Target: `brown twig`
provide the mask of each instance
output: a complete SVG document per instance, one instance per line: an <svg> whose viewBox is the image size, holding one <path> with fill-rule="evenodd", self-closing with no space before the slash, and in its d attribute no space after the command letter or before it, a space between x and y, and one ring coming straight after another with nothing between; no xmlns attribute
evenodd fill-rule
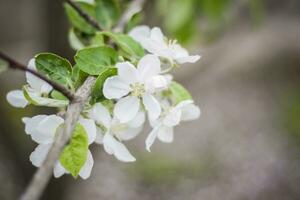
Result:
<svg viewBox="0 0 300 200"><path fill-rule="evenodd" d="M39 199L51 177L55 163L56 163L65 145L71 137L75 126L77 122L85 104L88 100L90 96L93 84L95 83L96 79L95 77L88 77L81 87L76 91L75 97L68 107L66 114L64 129L57 137L41 167L38 169L20 200L35 200ZM124 22L118 24L115 28L123 32L125 26L124 24L128 18L129 14L125 14L137 8L132 9L129 7L127 11L123 15L120 19ZM144 0L134 0L129 6L134 6L138 5L141 9ZM90 21L89 18L84 17L87 21L91 26L93 22ZM74 2L67 0L69 4ZM79 12L81 12L80 7L79 10L75 9Z"/></svg>
<svg viewBox="0 0 300 200"><path fill-rule="evenodd" d="M43 80L49 84L56 90L60 92L70 100L73 100L74 98L74 94L69 90L62 85L50 79L46 76L40 73L39 72L29 68L26 66L19 63L13 59L4 54L5 53L0 52L0 58L8 63L8 67L12 69L20 70L28 72L39 78Z"/></svg>
<svg viewBox="0 0 300 200"><path fill-rule="evenodd" d="M67 3L76 10L79 15L87 21L85 22L87 22L96 29L99 30L103 30L100 26L98 22L87 13L80 8L76 3L71 0L66 0Z"/></svg>

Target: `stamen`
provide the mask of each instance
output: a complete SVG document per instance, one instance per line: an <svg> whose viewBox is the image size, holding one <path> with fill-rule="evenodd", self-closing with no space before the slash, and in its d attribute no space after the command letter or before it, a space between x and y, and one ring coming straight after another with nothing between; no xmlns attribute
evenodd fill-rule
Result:
<svg viewBox="0 0 300 200"><path fill-rule="evenodd" d="M145 85L140 83L134 83L130 85L130 86L132 90L131 95L138 97L142 97L142 96L145 92Z"/></svg>

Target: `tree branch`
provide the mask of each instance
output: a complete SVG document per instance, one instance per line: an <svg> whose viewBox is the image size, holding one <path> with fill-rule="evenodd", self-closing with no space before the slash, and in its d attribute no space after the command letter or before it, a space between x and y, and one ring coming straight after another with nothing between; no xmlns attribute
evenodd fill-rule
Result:
<svg viewBox="0 0 300 200"><path fill-rule="evenodd" d="M28 72L39 78L43 80L49 84L56 90L60 92L70 100L70 101L73 100L74 96L74 94L69 90L62 85L50 79L46 76L40 73L39 72L29 68L26 66L19 63L1 52L0 53L0 59L1 59L7 62L9 68L19 70Z"/></svg>
<svg viewBox="0 0 300 200"><path fill-rule="evenodd" d="M90 96L92 88L97 78L94 77L88 77L82 86L76 91L75 97L68 107L66 114L64 129L56 138L45 160L40 168L38 169L20 200L35 200L39 199L43 192L52 175L55 163L56 163L64 147L71 137L76 124L83 109L85 104L88 100ZM138 6L141 10L144 0L134 0L130 5L121 18L121 22L115 27L116 30L123 31L125 27L127 21L131 18L133 11L136 11ZM73 2L68 0L67 1L71 6ZM91 22L88 18L84 17L90 24ZM74 7L78 12L82 12L78 10ZM130 8L133 6L135 8Z"/></svg>
<svg viewBox="0 0 300 200"><path fill-rule="evenodd" d="M128 7L128 9L124 12L119 21L117 25L113 28L113 32L120 32L124 31L125 27L127 23L131 19L133 15L141 11L146 0L133 0Z"/></svg>
<svg viewBox="0 0 300 200"><path fill-rule="evenodd" d="M98 22L94 19L87 13L79 7L76 3L71 0L66 0L67 3L76 10L79 15L87 21L85 22L87 22L96 29L99 30L103 30L100 26Z"/></svg>
<svg viewBox="0 0 300 200"><path fill-rule="evenodd" d="M43 192L52 175L54 166L59 158L60 155L64 147L70 139L81 112L84 106L90 95L92 87L95 82L96 78L94 77L88 77L84 83L77 91L75 95L76 97L71 103L68 107L66 114L65 121L65 125L63 131L59 133L54 142L46 158L41 167L37 171L34 176L27 188L24 194L21 198L21 200L35 200L39 199Z"/></svg>

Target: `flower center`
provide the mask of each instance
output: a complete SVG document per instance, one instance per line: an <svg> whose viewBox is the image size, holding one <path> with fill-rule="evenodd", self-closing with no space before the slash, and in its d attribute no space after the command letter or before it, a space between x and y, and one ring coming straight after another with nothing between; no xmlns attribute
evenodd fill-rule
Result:
<svg viewBox="0 0 300 200"><path fill-rule="evenodd" d="M145 92L145 85L140 83L134 83L130 85L130 86L132 90L131 95L138 97L142 97L142 96Z"/></svg>
<svg viewBox="0 0 300 200"><path fill-rule="evenodd" d="M168 40L168 44L167 44L169 48L171 48L175 45L177 44L177 40L176 39L174 40Z"/></svg>
<svg viewBox="0 0 300 200"><path fill-rule="evenodd" d="M115 134L119 132L125 131L128 127L127 128L127 124L116 124L118 125L113 125L115 126L111 127L111 132Z"/></svg>

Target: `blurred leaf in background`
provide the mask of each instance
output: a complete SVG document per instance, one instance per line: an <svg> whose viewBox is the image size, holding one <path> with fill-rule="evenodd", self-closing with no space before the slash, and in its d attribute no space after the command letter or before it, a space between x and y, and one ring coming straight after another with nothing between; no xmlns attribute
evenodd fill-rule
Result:
<svg viewBox="0 0 300 200"><path fill-rule="evenodd" d="M249 10L249 14L252 20L256 24L262 21L263 17L263 0L156 0L156 9L159 16L163 21L163 25L166 29L166 31L183 43L189 43L197 39L206 42L214 41L236 17L236 12L245 9Z"/></svg>
<svg viewBox="0 0 300 200"><path fill-rule="evenodd" d="M151 186L155 186L159 187L162 185L167 185L172 186L182 180L186 179L195 180L199 179L204 180L212 176L217 176L217 168L219 165L211 154L208 154L200 159L198 159L191 161L179 161L162 154L152 154L150 155L143 155L139 156L139 160L133 164L133 167L128 168L130 174L144 184Z"/></svg>
<svg viewBox="0 0 300 200"><path fill-rule="evenodd" d="M0 60L0 74L8 69L8 63L4 61L1 59Z"/></svg>
<svg viewBox="0 0 300 200"><path fill-rule="evenodd" d="M288 132L288 133L294 141L297 141L300 145L300 94L296 91L292 91L288 97L284 102L283 107L283 115L282 113L283 119L284 127Z"/></svg>

